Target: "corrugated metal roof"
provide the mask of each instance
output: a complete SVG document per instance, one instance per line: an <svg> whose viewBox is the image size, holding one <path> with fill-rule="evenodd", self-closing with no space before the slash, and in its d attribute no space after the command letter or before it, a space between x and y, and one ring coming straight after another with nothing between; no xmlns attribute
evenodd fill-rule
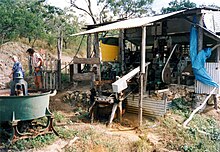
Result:
<svg viewBox="0 0 220 152"><path fill-rule="evenodd" d="M149 17L137 18L125 20L110 24L96 28L86 31L70 35L71 36L83 35L85 34L101 32L106 31L114 30L125 29L139 27L143 26L147 26L154 22L171 16L184 12L186 10L182 10L180 11L174 12L166 14L155 16Z"/></svg>

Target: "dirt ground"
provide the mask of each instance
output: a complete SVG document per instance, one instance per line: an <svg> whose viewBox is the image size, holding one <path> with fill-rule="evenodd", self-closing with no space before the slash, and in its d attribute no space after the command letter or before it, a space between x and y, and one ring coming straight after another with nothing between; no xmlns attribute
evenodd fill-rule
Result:
<svg viewBox="0 0 220 152"><path fill-rule="evenodd" d="M144 139L150 143L149 148L149 152L155 151L162 152L167 152L171 150L164 148L163 143L175 141L175 135L167 135L168 131L160 127L161 123L160 118L156 119L145 117L143 119L143 124L144 128L138 128L138 118L137 114L125 113L123 116L122 123L114 121L111 127L106 127L106 121L96 121L92 124L90 123L89 118L85 118L80 120L75 121L78 114L75 110L76 107L69 105L71 104L63 102L63 96L66 91L60 93L51 99L50 105L50 109L53 111L59 112L67 118L68 118L75 123L70 124L65 123L57 125L62 125L66 128L80 132L85 132L92 129L95 133L99 132L103 136L117 142L122 146L112 151L140 151L142 150L133 149L133 144L138 142ZM60 138L53 143L53 144L37 150L32 150L35 152L39 152L43 151L48 152L56 152L67 151L67 147L73 146L78 147L74 151L104 152L110 150L105 147L98 145L100 144L95 145L91 143L85 143L88 145L84 147L88 149L83 149L83 139L79 137L75 136L74 138L66 140ZM206 115L217 118L220 125L220 114L216 112L212 106L207 108L202 115ZM182 117L174 116L170 115L168 111L165 117L172 117L175 121L179 121L180 126L183 121ZM84 91L90 87L84 85L77 89Z"/></svg>
<svg viewBox="0 0 220 152"><path fill-rule="evenodd" d="M170 143L174 143L176 139L175 134L169 134L169 131L159 126L164 123L159 118L155 119L147 117L143 117L143 127L141 128L138 127L138 114L125 113L123 116L121 124L116 120L114 120L110 128L106 126L106 120L97 120L91 125L89 117L85 115L88 110L88 106L83 104L72 104L64 101L64 97L66 92L70 91L89 92L89 84L78 84L76 87L76 85L60 92L55 96L50 98L50 109L52 113L62 116L60 122L56 122L56 126L68 130L72 131L76 131L77 133L74 137L66 139L62 138L57 138L52 144L36 149L31 149L27 151L32 152L51 152L74 151L98 152L115 151L142 151L134 148L134 144L140 144L141 141L147 141L148 145L143 145L147 147L147 151L152 152L168 152L172 150L166 149L164 145L169 142ZM217 120L220 127L220 114L214 110L213 106L209 106L211 107L206 107L206 109L201 115L213 117ZM168 112L163 118L169 117L178 123L178 127L181 128L182 122L184 121L181 117L172 115ZM13 47L9 49L7 44L3 50L11 50L12 51L17 49L21 50L25 57L25 50L29 47L25 45L20 48L17 48L18 43L14 46L13 42ZM67 62L71 61L71 57L63 56L63 62ZM5 69L5 71L11 69L9 68ZM9 56L8 51L6 55ZM24 60L26 63L26 58Z"/></svg>

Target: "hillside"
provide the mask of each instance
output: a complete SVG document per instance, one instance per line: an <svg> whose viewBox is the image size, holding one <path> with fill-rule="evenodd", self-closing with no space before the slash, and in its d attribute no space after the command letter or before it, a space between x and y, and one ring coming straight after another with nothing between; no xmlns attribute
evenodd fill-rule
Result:
<svg viewBox="0 0 220 152"><path fill-rule="evenodd" d="M0 62L0 89L7 87L7 84L10 80L10 78L8 77L11 71L13 64L12 59L11 61L10 56L14 55L18 56L22 64L24 69L27 70L28 66L28 56L26 52L27 49L31 47L30 46L23 44L19 42L9 42L0 46L0 57L1 55Z"/></svg>
<svg viewBox="0 0 220 152"><path fill-rule="evenodd" d="M28 70L28 55L26 52L27 49L31 47L21 42L9 42L0 46L0 85L0 89L3 89L8 87L8 84L10 80L9 75L11 71L13 64L12 59L11 61L10 56L15 55L19 57L19 59L21 62L27 76ZM35 51L36 51L42 55L44 58L46 53L51 54L49 55L53 58L57 58L55 54L50 52L47 50L43 48L39 49L35 49ZM71 56L62 55L62 61L63 63L67 62L67 63L71 61Z"/></svg>

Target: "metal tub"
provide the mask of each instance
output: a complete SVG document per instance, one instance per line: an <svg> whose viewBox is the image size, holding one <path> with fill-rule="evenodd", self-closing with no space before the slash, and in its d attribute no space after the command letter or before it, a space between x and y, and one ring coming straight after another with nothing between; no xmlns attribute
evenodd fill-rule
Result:
<svg viewBox="0 0 220 152"><path fill-rule="evenodd" d="M20 121L36 119L42 117L49 115L51 115L51 114L49 110L49 102L50 92L45 92L43 93L34 95L24 96L0 96L0 122L5 121L12 121L10 122L16 121ZM0 93L0 95L4 93L2 92L6 93L6 91L1 90Z"/></svg>
<svg viewBox="0 0 220 152"><path fill-rule="evenodd" d="M35 93L28 96L3 96L7 94L9 95L10 91L8 90L0 90L0 124L2 124L0 127L1 132L0 137L2 133L7 134L5 137L9 136L9 138L3 139L0 138L0 143L6 141L10 141L14 142L20 139L29 138L33 138L39 135L45 134L48 133L52 133L54 132L58 137L58 133L54 130L53 125L53 118L52 114L49 110L49 97L55 95L56 91L52 94L48 91L42 91L39 93L35 92ZM47 116L47 122L45 126L45 124L41 124L34 122L39 118ZM5 124L9 124L9 126L5 127ZM30 130L34 128L34 132ZM32 92L34 91L30 91L28 92Z"/></svg>

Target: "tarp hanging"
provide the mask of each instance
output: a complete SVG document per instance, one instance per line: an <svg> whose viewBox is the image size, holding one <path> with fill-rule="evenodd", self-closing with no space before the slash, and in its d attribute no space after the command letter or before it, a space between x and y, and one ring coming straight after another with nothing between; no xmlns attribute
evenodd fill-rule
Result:
<svg viewBox="0 0 220 152"><path fill-rule="evenodd" d="M198 32L195 26L193 25L192 25L190 33L190 58L192 63L192 67L195 77L195 79L201 82L202 83L210 86L219 87L219 85L214 81L213 81L211 77L207 72L205 68L205 65L206 59L210 57L212 49L208 48L201 50L197 55L198 41ZM195 20L194 18L194 22L195 24Z"/></svg>

